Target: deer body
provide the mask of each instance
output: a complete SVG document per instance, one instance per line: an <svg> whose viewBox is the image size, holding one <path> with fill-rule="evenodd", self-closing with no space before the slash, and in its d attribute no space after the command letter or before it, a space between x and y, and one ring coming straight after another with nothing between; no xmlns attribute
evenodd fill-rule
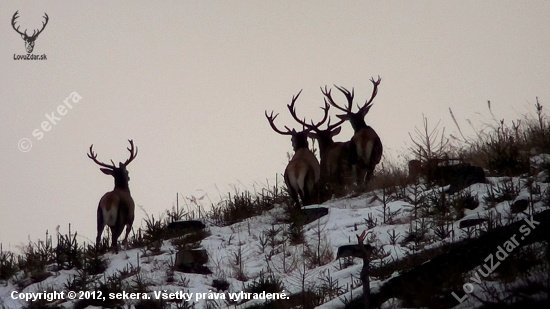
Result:
<svg viewBox="0 0 550 309"><path fill-rule="evenodd" d="M285 126L286 131L281 131L275 126L274 121L278 114L273 117L273 112L269 116L266 110L265 115L270 125L274 131L282 135L290 135L294 152L294 154L285 169L284 178L287 189L293 200L296 207L311 205L315 199L317 186L321 174L319 162L311 150L309 150L307 140L310 129L306 128L298 133L294 128L292 130ZM292 98L292 103L287 106L292 115L295 116L293 109L294 104L300 93Z"/></svg>
<svg viewBox="0 0 550 309"><path fill-rule="evenodd" d="M332 142L324 151L320 146L321 160L321 170L322 174L333 181L338 182L342 181L346 173L347 165L349 154L349 142Z"/></svg>
<svg viewBox="0 0 550 309"><path fill-rule="evenodd" d="M123 243L127 245L127 239L134 220L135 205L129 190L123 190L116 188L114 190L105 194L101 199L98 206L97 231L96 244L98 245L101 239L101 235L105 226L109 226L111 230L112 242L112 247L116 248L116 244L118 239L122 233L125 226L126 226L126 232Z"/></svg>
<svg viewBox="0 0 550 309"><path fill-rule="evenodd" d="M356 170L354 172L357 176L358 180L368 182L371 178L375 168L381 159L383 151L383 147L380 139L376 132L369 126L357 130L351 140L352 144L352 151L355 153L350 153L351 158L350 161Z"/></svg>
<svg viewBox="0 0 550 309"><path fill-rule="evenodd" d="M105 167L100 169L104 174L113 176L115 181L115 188L111 191L104 194L99 202L97 210L97 227L96 248L98 248L101 240L101 236L105 226L109 226L112 238L111 245L111 251L118 253L117 241L126 226L126 233L123 241L123 245L127 245L127 239L134 221L135 205L128 186L129 179L129 174L126 168L129 163L137 156L137 147L134 152L133 141L129 140L131 147L127 149L130 151L130 158L124 163L120 162L117 168L114 163L110 165L97 161L97 155L92 151L93 144L90 148L90 152L87 156L99 165Z"/></svg>
<svg viewBox="0 0 550 309"><path fill-rule="evenodd" d="M312 201L312 196L315 189L315 185L319 182L320 176L320 165L314 154L306 147L305 148L301 148L295 151L295 153L285 169L284 178L287 188L292 198L297 201L299 196L304 206L310 204Z"/></svg>

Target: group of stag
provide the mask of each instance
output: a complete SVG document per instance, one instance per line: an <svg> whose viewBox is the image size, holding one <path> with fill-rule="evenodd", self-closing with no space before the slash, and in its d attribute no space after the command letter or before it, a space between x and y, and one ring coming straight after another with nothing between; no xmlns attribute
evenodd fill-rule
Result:
<svg viewBox="0 0 550 309"><path fill-rule="evenodd" d="M301 92L292 98L291 104L287 105L290 113L293 117L303 128L300 132L285 126L286 131L280 131L273 122L278 115L272 115L265 114L273 130L280 134L291 136L293 149L295 153L285 169L284 178L288 191L297 206L304 205L309 205L314 201L320 182L324 185L331 183L343 183L349 174L354 175L356 184L368 183L372 176L376 165L380 162L383 149L380 139L374 130L364 122L364 118L372 106L372 102L377 93L381 78L377 80L371 79L374 87L371 97L356 112L352 112L354 91L349 92L346 88L335 86L347 97L347 106L342 107L333 100L330 89L320 88L324 96L324 115L321 121L308 123L296 115L295 104ZM123 244L127 244L127 240L134 220L135 205L129 189L129 174L126 167L137 157L137 148L130 139L130 145L128 149L130 156L124 163L120 162L118 168L112 160L110 165L98 160L92 144L89 149L88 157L101 167L101 172L114 178L115 187L112 191L105 193L99 202L97 213L97 228L96 247L99 248L102 233L106 225L110 227L112 240L111 247L112 252L118 253L117 241L126 226L126 231ZM354 134L348 142L334 142L333 137L340 133L342 123L348 120L354 130ZM308 138L312 138L318 141L320 153L320 163L308 146ZM336 123L330 124L329 110L331 105L344 113L336 115L340 120ZM329 119L325 130L319 128Z"/></svg>
<svg viewBox="0 0 550 309"><path fill-rule="evenodd" d="M372 177L375 167L381 160L383 149L381 141L374 129L366 124L364 118L372 106L372 102L376 95L381 80L379 76L376 82L372 77L371 81L374 87L371 96L356 112L352 112L354 95L354 90L350 91L343 87L335 86L347 98L347 105L342 107L336 103L332 97L330 88L320 88L324 97L323 118L318 123L307 123L305 119L300 119L296 114L295 104L301 92L292 98L291 102L287 107L291 115L298 124L302 126L302 130L298 131L285 126L286 131L278 129L274 122L278 114L274 116L272 111L269 116L266 110L265 115L270 125L274 131L282 135L290 135L294 154L287 166L284 173L284 178L287 189L296 206L305 206L317 202L318 191L321 187L325 188L335 185L339 185L352 181L359 185L368 183ZM349 141L343 142L334 142L332 138L341 132L341 124L348 120L355 132ZM318 141L320 155L320 164L308 145L308 137ZM336 116L340 119L336 123L330 124L329 110L331 105L344 113ZM319 128L328 120L326 129Z"/></svg>

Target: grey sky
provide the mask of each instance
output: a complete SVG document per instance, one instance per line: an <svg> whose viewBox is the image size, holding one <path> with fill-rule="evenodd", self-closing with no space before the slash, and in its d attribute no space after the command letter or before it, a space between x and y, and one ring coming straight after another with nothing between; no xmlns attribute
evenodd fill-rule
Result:
<svg viewBox="0 0 550 309"><path fill-rule="evenodd" d="M176 191L185 196L208 194L214 202L228 190L232 184L253 189L254 183L273 182L276 174L284 170L291 147L289 138L273 133L264 116L264 110L280 113L276 124L297 127L285 108L295 93L304 89L296 104L298 115L316 119L321 118L322 95L318 87L333 84L355 89L357 103L362 103L372 91L371 76L382 76L378 95L365 121L379 133L387 154L397 158L411 142L407 133L422 125L422 113L433 125L440 119L449 132L455 129L447 109L451 107L465 130L467 119L487 121L486 101L491 100L496 117L511 120L531 111L537 95L546 109L550 98L550 1L127 1L107 2L61 1L42 3L27 1L2 1L0 5L1 119L0 241L6 250L30 239L43 239L46 229L52 233L58 224L65 233L70 222L84 239L95 237L96 209L100 197L114 186L112 178L104 175L86 155L92 142L100 160L117 162L127 159L127 139L133 139L140 152L130 167L130 186L135 202L155 217L175 203ZM14 55L25 54L24 42L9 23L18 9L20 29L41 27L44 11L49 15L49 23L37 39L33 55L47 54L47 61L14 61ZM74 91L82 97L39 141L31 133ZM33 148L24 154L17 147L21 138L29 138ZM348 140L353 132L346 122L336 140ZM341 103L344 97L335 89L332 96ZM139 208L135 226L139 226L144 213Z"/></svg>

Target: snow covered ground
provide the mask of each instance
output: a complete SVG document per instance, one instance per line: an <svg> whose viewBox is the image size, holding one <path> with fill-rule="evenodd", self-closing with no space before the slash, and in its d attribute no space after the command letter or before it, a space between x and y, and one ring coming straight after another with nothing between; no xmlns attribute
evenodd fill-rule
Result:
<svg viewBox="0 0 550 309"><path fill-rule="evenodd" d="M207 301L196 297L221 296L212 286L213 279L225 279L230 283L229 292L238 293L256 278L270 270L282 281L287 295L302 291L302 281L307 286L314 284L318 286L327 275L338 281L338 285L349 290L318 308L342 308L344 296L349 300L352 295L357 296L362 292L357 280L363 261L355 258L353 266L341 268L342 261L335 259L338 246L356 243L356 235L368 230L368 240L375 243L390 254L384 260L389 261L402 259L410 249L400 244L411 227L412 204L404 200L396 200L386 204L386 212L398 212L392 219L393 224L383 223L383 203L370 193L358 197L334 199L321 205L329 209L328 215L305 226L305 241L310 247L327 249L332 256L330 263L310 269L304 266L303 251L308 249L303 244L294 246L278 241L273 244L265 243L266 231L281 229L273 239L281 240L286 226L278 219L283 217L283 208L279 205L261 215L224 228L206 224L210 235L201 242L201 247L207 250L209 257L208 267L214 274L208 275L175 272L173 281L168 283L169 271L175 259L176 251L168 240L164 241L159 255L147 255L144 249L121 250L118 254L107 254L109 266L101 280L129 266L140 267L143 279L150 284L148 297L155 297L154 291L192 293L190 301L195 303L195 308L205 308ZM466 189L479 199L479 206L473 210L465 209L465 217L452 223L452 236L440 241L430 229L431 239L423 249L439 246L443 243L461 240L465 235L465 230L459 228L459 221L470 218L481 218L501 213L504 222L522 220L531 215L531 207L522 213L510 215L510 204L514 201L504 201L489 209L483 197L489 194L489 189L510 180L488 177L488 184L475 184ZM64 291L64 284L73 276L77 274L76 270L60 270L42 282L28 286L20 293L41 292L48 288L58 291ZM0 285L0 308L22 308L27 302L12 298L17 288L10 280ZM525 185L526 179L512 178L512 182L522 188L517 199L532 197ZM461 304L457 301L457 308L473 308L481 304L473 297L469 297ZM541 186L539 196L547 190L548 184L540 182L546 177L542 173L535 177L535 185ZM535 213L548 208L535 198L533 202ZM384 308L399 308L399 300L392 299L385 303ZM385 282L371 278L371 291L375 291ZM547 162L550 156L543 155L531 158L533 163ZM479 283L471 282L475 294L484 290ZM76 301L66 301L59 305L71 309ZM263 301L251 300L239 307L243 308ZM239 273L250 280L244 283L236 278ZM229 307L226 301L218 300L217 304L222 308ZM498 288L499 282L481 282ZM392 235L399 235L396 244L392 244ZM130 283L135 277L125 279ZM368 228L374 222L376 227ZM373 266L381 263L375 260ZM430 194L429 190L421 194ZM136 303L129 300L127 304ZM375 192L379 197L381 192Z"/></svg>

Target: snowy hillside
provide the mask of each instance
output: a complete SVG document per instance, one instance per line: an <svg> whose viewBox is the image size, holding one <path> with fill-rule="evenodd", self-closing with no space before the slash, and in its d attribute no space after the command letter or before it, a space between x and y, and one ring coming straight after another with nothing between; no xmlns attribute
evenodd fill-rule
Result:
<svg viewBox="0 0 550 309"><path fill-rule="evenodd" d="M547 210L548 188L546 172L542 171L533 177L487 177L487 183L474 184L458 193L447 196L447 209L437 209L441 187L424 190L422 184L412 185L390 194L379 190L356 197L330 200L321 205L329 210L327 215L304 226L303 242L294 244L288 233L290 223L284 223L285 211L280 204L262 214L228 226L219 227L205 219L207 235L199 245L208 252L208 261L205 265L212 274L198 274L173 271L177 250L169 239L163 241L158 250L141 248L122 250L117 254L107 253L108 268L94 279L105 284L118 275L122 292L138 292L140 297L164 298L163 302L154 303L159 307L171 304L175 308L221 308L245 308L257 304L263 304L266 300L253 300L243 301L241 291L251 291L252 285L271 280L278 283L287 297L305 290L314 291L323 290L319 308L343 308L345 304L362 293L359 278L363 260L356 258L335 259L339 246L357 243L356 235L367 230L367 243L377 249L371 261L371 268L374 269L441 245L479 236L493 224L505 225L531 218L532 214ZM20 288L23 275L21 270L11 279L0 282L0 308L39 308L24 300L11 298L28 295L14 293L65 291L66 297L69 283L80 275L76 268L56 270L54 265L49 265L51 275L42 281ZM481 300L491 300L490 289L504 293L511 282L502 282L493 276L478 281L464 280L464 290L473 289L473 296L456 290L456 308L476 308L482 305ZM384 278L370 276L371 294L391 278L399 276L397 271ZM88 305L85 301L65 300L50 303L63 308L84 308ZM468 209L451 202L470 197L480 203L473 209ZM521 199L529 201L527 209L518 213L511 213L513 202ZM122 308L148 308L142 300L125 300ZM486 219L480 224L460 229L460 220ZM536 168L541 162L547 162L550 156L540 155L531 158L531 167ZM383 304L381 308L401 308L400 301L394 297ZM430 200L429 209L416 202ZM170 298L190 297L188 302ZM521 243L522 231L518 231L517 242ZM89 291L94 292L92 279L88 285ZM219 288L224 279L230 286ZM499 244L494 244L494 252L498 251ZM217 289L213 287L214 280L218 281ZM91 304L88 308L101 308ZM406 197L399 200L396 196ZM531 229L537 229L536 223Z"/></svg>

